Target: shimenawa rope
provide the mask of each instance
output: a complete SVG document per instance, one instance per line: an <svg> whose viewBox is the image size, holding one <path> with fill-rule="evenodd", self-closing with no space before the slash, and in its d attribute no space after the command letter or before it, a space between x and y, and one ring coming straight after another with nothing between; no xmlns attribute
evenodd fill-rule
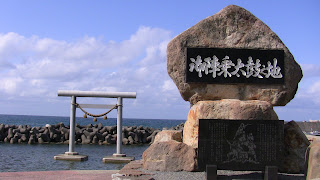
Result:
<svg viewBox="0 0 320 180"><path fill-rule="evenodd" d="M117 104L112 108L108 111L104 113L96 115L97 114L92 114L86 111L82 108L80 104L76 103L77 104L72 104L74 105L78 108L82 110L85 114L84 118L86 118L86 115L93 117L94 117L94 121L96 121L96 118L99 117L105 116L104 120L105 119L107 119L106 115L112 111L114 109L119 108L117 107L122 105L117 105Z"/></svg>

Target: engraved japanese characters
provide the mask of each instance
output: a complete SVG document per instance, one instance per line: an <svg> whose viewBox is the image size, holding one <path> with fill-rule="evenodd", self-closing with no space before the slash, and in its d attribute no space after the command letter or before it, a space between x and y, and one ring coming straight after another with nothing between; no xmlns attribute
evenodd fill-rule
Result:
<svg viewBox="0 0 320 180"><path fill-rule="evenodd" d="M278 120L234 120L212 119L200 119L199 130L199 145L198 149L199 153L198 158L199 168L204 169L206 164L213 164L217 165L218 169L247 170L263 170L266 165L272 165L279 166L281 163L281 158L283 151L283 131L284 121Z"/></svg>
<svg viewBox="0 0 320 180"><path fill-rule="evenodd" d="M245 83L268 84L280 84L284 83L284 79L285 69L283 61L283 50L269 50L247 49L216 48L187 48L187 52L186 83L193 83L201 82L212 83Z"/></svg>

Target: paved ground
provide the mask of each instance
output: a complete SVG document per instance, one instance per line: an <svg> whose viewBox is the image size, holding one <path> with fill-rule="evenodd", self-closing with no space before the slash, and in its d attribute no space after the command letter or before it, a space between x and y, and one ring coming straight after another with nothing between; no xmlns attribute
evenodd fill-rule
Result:
<svg viewBox="0 0 320 180"><path fill-rule="evenodd" d="M68 170L66 171L42 171L20 172L4 172L0 173L0 180L103 180L112 180L112 174L116 174L120 170Z"/></svg>
<svg viewBox="0 0 320 180"><path fill-rule="evenodd" d="M79 170L57 171L47 171L25 172L6 172L0 173L0 180L38 180L42 179L51 180L117 180L182 180L180 179L187 180L205 180L206 177L205 172L170 172L148 171L142 169L142 160L137 160L131 162L123 167L121 170ZM263 179L263 175L262 172L242 171L218 171L218 175L219 179ZM304 180L305 178L303 174L290 174L278 173L278 180Z"/></svg>
<svg viewBox="0 0 320 180"><path fill-rule="evenodd" d="M119 177L118 179L123 180L131 179L132 180L140 180L145 179L150 180L148 179L159 180L206 180L206 172L188 172L184 171L178 172L166 172L152 171L142 170L142 160L137 160L129 163L122 168L118 173L126 176ZM217 175L218 173L218 179L230 180L233 179L264 179L264 174L260 171L238 171L218 170ZM305 180L304 174L292 174L278 173L278 180Z"/></svg>

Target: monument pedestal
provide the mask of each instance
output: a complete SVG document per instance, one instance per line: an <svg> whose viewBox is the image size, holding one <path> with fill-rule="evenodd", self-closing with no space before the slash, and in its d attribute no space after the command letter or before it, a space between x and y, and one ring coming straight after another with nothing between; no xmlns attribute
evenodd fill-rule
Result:
<svg viewBox="0 0 320 180"><path fill-rule="evenodd" d="M183 133L183 143L198 149L199 122L199 119L223 119L238 120L242 119L253 120L278 120L278 117L273 108L271 104L265 101L254 100L248 101L244 101L233 99L222 99L224 100L208 101L200 101L196 104L192 106L189 112L186 123L185 122Z"/></svg>

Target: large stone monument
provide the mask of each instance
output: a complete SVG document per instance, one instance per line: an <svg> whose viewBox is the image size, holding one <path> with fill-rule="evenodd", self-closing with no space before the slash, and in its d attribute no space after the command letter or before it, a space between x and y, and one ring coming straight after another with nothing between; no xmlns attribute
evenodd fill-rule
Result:
<svg viewBox="0 0 320 180"><path fill-rule="evenodd" d="M225 99L256 100L265 101L269 103L273 106L284 106L293 98L298 88L298 84L302 77L302 72L300 67L296 62L288 49L276 34L266 25L260 20L248 11L238 6L232 5L226 7L216 14L203 20L174 38L168 45L167 50L167 69L170 76L178 88L183 99L194 105L199 101L208 101ZM223 84L219 83L215 84L201 83L187 83L186 78L187 48L232 48L249 49L272 50L284 50L284 59L285 69L281 70L285 78L283 84ZM242 59L244 63L248 59ZM256 58L252 61L256 62Z"/></svg>
<svg viewBox="0 0 320 180"><path fill-rule="evenodd" d="M298 84L302 77L302 70L288 49L276 34L266 25L260 20L248 11L238 6L232 5L226 7L216 14L206 18L177 36L169 42L167 49L167 69L170 76L178 88L183 99L190 102L190 110L183 131L183 143L193 148L197 151L199 140L199 119L244 120L278 120L278 116L273 109L273 106L284 106L293 99L298 88ZM144 153L144 161L149 157Z"/></svg>

